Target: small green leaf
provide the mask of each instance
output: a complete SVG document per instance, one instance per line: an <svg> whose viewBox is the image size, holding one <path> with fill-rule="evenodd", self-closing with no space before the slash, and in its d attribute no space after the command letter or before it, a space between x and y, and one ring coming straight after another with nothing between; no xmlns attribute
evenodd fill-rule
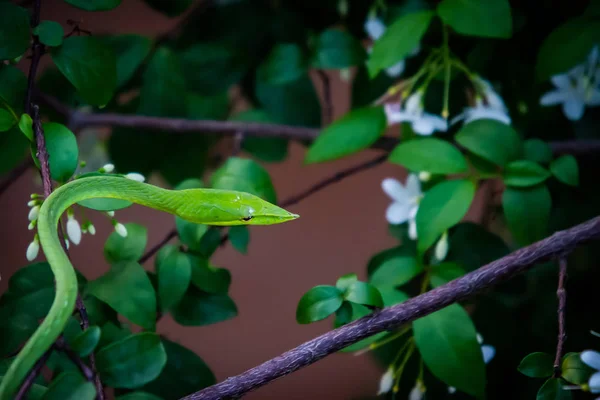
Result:
<svg viewBox="0 0 600 400"><path fill-rule="evenodd" d="M109 345L99 350L96 354L96 360L98 371L102 378L103 383L114 388L126 388L131 389L138 388L158 377L166 364L167 356L159 335L151 332L145 332L131 335L124 339Z"/></svg>
<svg viewBox="0 0 600 400"><path fill-rule="evenodd" d="M88 36L72 36L64 40L62 45L51 50L52 59L58 68L63 74L75 87L83 99L92 105L103 106L110 101L116 88L117 80L116 59L113 49L98 39Z"/></svg>
<svg viewBox="0 0 600 400"><path fill-rule="evenodd" d="M3 38L0 42L0 60L10 60L19 57L26 51L29 46L30 36L30 32L29 15L26 9L18 6L9 2L0 2L0 38Z"/></svg>
<svg viewBox="0 0 600 400"><path fill-rule="evenodd" d="M296 315L297 322L301 324L306 324L318 321L326 318L337 311L341 306L343 301L342 292L334 286L320 285L314 287L302 296L298 304Z"/></svg>
<svg viewBox="0 0 600 400"><path fill-rule="evenodd" d="M566 380L566 381L576 385L581 385L587 383L591 375L594 371L581 360L579 353L569 353L563 357L561 365L561 377Z"/></svg>
<svg viewBox="0 0 600 400"><path fill-rule="evenodd" d="M77 335L70 343L71 349L77 353L81 357L86 357L93 352L95 348L98 344L100 340L101 334L101 329L97 326L90 326L89 328L82 332Z"/></svg>
<svg viewBox="0 0 600 400"><path fill-rule="evenodd" d="M44 400L94 400L96 397L96 390L93 382L86 381L79 372L62 372L57 378L53 380L42 398Z"/></svg>
<svg viewBox="0 0 600 400"><path fill-rule="evenodd" d="M536 400L571 400L572 396L570 390L565 390L559 378L550 378L544 383L537 393Z"/></svg>
<svg viewBox="0 0 600 400"><path fill-rule="evenodd" d="M73 6L81 9L87 11L105 11L110 10L117 7L121 2L121 0L64 0Z"/></svg>
<svg viewBox="0 0 600 400"><path fill-rule="evenodd" d="M12 108L17 114L21 112L27 85L27 79L22 71L13 66L0 64L0 100L2 100ZM10 4L5 2L0 4ZM0 29L5 28L2 25Z"/></svg>
<svg viewBox="0 0 600 400"><path fill-rule="evenodd" d="M529 139L524 142L524 155L525 159L536 162L542 164L549 164L552 160L552 151L549 145L545 142L539 139Z"/></svg>
<svg viewBox="0 0 600 400"><path fill-rule="evenodd" d="M112 232L109 236L104 247L104 254L107 261L112 264L121 261L136 261L142 257L147 244L147 228L141 225L134 223L126 223L125 226L127 230L127 236L125 237L120 236L117 232Z"/></svg>
<svg viewBox="0 0 600 400"><path fill-rule="evenodd" d="M358 279L357 275L353 273L349 273L340 277L336 282L336 286L340 291L344 292L354 283L358 281Z"/></svg>
<svg viewBox="0 0 600 400"><path fill-rule="evenodd" d="M522 145L520 137L513 128L498 121L486 119L474 121L462 126L455 139L459 144L475 154L498 165L503 166L509 162L518 159L522 152Z"/></svg>
<svg viewBox="0 0 600 400"><path fill-rule="evenodd" d="M231 273L226 269L213 267L206 258L196 257L188 254L192 265L192 272L191 279L193 284L204 292L216 294L225 294L228 292L231 281Z"/></svg>
<svg viewBox="0 0 600 400"><path fill-rule="evenodd" d="M237 307L231 298L225 294L212 294L203 292L191 285L182 299L171 311L174 320L181 325L186 326L204 326L224 321L232 318L237 315Z"/></svg>
<svg viewBox="0 0 600 400"><path fill-rule="evenodd" d="M391 25L386 30L382 37L375 42L373 48L368 64L369 75L374 78L380 71L393 65L404 58L417 47L428 28L434 15L433 11L420 11L407 14L399 18Z"/></svg>
<svg viewBox="0 0 600 400"><path fill-rule="evenodd" d="M573 155L564 155L551 162L550 166L550 170L555 177L561 182L568 185L575 186L579 186L579 173L577 161Z"/></svg>
<svg viewBox="0 0 600 400"><path fill-rule="evenodd" d="M17 122L14 115L9 111L7 109L1 108L0 109L0 132L5 132L11 129L16 123Z"/></svg>
<svg viewBox="0 0 600 400"><path fill-rule="evenodd" d="M442 20L460 34L483 37L498 38L510 38L512 35L512 23L511 8L508 0L487 0L483 2L479 0L444 0L437 5L437 12ZM494 23L490 23L493 19Z"/></svg>
<svg viewBox="0 0 600 400"><path fill-rule="evenodd" d="M539 185L534 187L524 188L506 188L503 194L502 202L505 216L510 230L515 240L519 245L524 246L541 239L546 236L547 225L550 213L552 201L549 191L545 185Z"/></svg>
<svg viewBox="0 0 600 400"><path fill-rule="evenodd" d="M347 32L339 29L327 29L320 34L316 40L315 46L312 57L312 66L316 68L325 69L341 69L359 65L363 62L366 56L366 52L360 42Z"/></svg>
<svg viewBox="0 0 600 400"><path fill-rule="evenodd" d="M493 261L506 256L509 252L509 248L500 237L482 227L481 225L470 222L463 222L454 227L449 238L449 243L450 253L448 259L453 261L464 267L469 271L474 270Z"/></svg>
<svg viewBox="0 0 600 400"><path fill-rule="evenodd" d="M433 138L424 138L426 139L412 140L399 144L391 153L389 157L389 161L403 166L412 171L417 172L423 171L435 174L452 174L465 172L469 169L465 158L457 148L445 141Z"/></svg>
<svg viewBox="0 0 600 400"><path fill-rule="evenodd" d="M485 397L486 372L481 349L476 337L476 330L467 312L459 304L454 304L413 322L413 328L415 343L429 370L438 378L448 385L480 399Z"/></svg>
<svg viewBox="0 0 600 400"><path fill-rule="evenodd" d="M48 46L55 47L61 45L63 41L64 31L62 27L58 22L45 20L46 21L41 21L39 25L33 30L33 34L39 37L40 42Z"/></svg>
<svg viewBox="0 0 600 400"><path fill-rule="evenodd" d="M248 227L241 225L243 226L233 226L229 228L229 239L233 247L242 254L246 254L250 238L250 235Z"/></svg>
<svg viewBox="0 0 600 400"><path fill-rule="evenodd" d="M24 135L32 142L34 141L33 124L32 118L27 114L23 113L19 121L19 128Z"/></svg>
<svg viewBox="0 0 600 400"><path fill-rule="evenodd" d="M87 289L89 293L106 303L120 314L124 316L132 322L139 325L148 330L154 330L156 322L156 294L148 276L145 271L137 262L131 261L124 261L112 265L111 270L99 278L88 283Z"/></svg>
<svg viewBox="0 0 600 400"><path fill-rule="evenodd" d="M346 290L343 296L345 300L355 303L364 305L368 306L379 307L383 307L383 300L381 295L378 289L374 285L364 282L357 281L351 284Z"/></svg>
<svg viewBox="0 0 600 400"><path fill-rule="evenodd" d="M455 263L449 262L445 262L432 266L431 267L431 271L430 280L432 287L436 287L441 286L447 283L464 275L466 272L463 267Z"/></svg>
<svg viewBox="0 0 600 400"><path fill-rule="evenodd" d="M408 282L423 271L422 265L418 264L414 257L396 256L385 261L373 272L369 282L379 289L383 290L400 286Z"/></svg>
<svg viewBox="0 0 600 400"><path fill-rule="evenodd" d="M533 161L521 160L510 162L506 167L503 174L503 181L507 186L520 187L527 187L536 185L543 182L550 177L550 173L544 168Z"/></svg>
<svg viewBox="0 0 600 400"><path fill-rule="evenodd" d="M347 114L324 129L313 143L309 149L305 159L305 163L314 163L334 160L355 153L372 145L381 135L385 130L387 122L382 107L366 107L351 111Z"/></svg>
<svg viewBox="0 0 600 400"><path fill-rule="evenodd" d="M185 254L178 251L173 251L157 264L158 286L158 291L160 303L162 309L169 309L180 301L186 292L191 280L192 268L189 257Z"/></svg>
<svg viewBox="0 0 600 400"><path fill-rule="evenodd" d="M296 44L288 43L286 44L278 44L272 49L264 63L260 66L257 72L257 79L269 84L278 85L289 83L295 81L306 73L307 63L300 47Z"/></svg>
<svg viewBox="0 0 600 400"><path fill-rule="evenodd" d="M66 182L74 173L78 165L79 150L77 144L76 136L65 126L59 123L47 122L42 124L48 153L50 170L52 179L62 182ZM37 157L33 157L34 161L39 169L39 161ZM32 148L32 153L36 152Z"/></svg>
<svg viewBox="0 0 600 400"><path fill-rule="evenodd" d="M121 396L117 396L115 400L162 400L162 398L149 393L148 393L141 391L136 391Z"/></svg>
<svg viewBox="0 0 600 400"><path fill-rule="evenodd" d="M269 202L276 204L276 195L275 190L268 172L261 166L253 160L236 157L230 157L221 168L215 171L211 178L211 186L216 189L232 190L236 190L253 194L260 197Z"/></svg>
<svg viewBox="0 0 600 400"><path fill-rule="evenodd" d="M0 134L0 174L4 174L10 171L20 163L25 157L29 142L20 131L18 128L14 127L6 132ZM0 73L0 86L1 84L2 77Z"/></svg>
<svg viewBox="0 0 600 400"><path fill-rule="evenodd" d="M422 199L418 209L416 219L418 238L418 248L420 252L424 252L437 241L440 235L445 231L459 222L467 212L474 197L476 188L474 183L468 180L453 180L441 182L429 190Z"/></svg>
<svg viewBox="0 0 600 400"><path fill-rule="evenodd" d="M151 49L152 43L150 39L143 36L131 34L112 36L107 39L108 43L113 49L116 56L117 87L121 87L130 80L137 69L148 55Z"/></svg>
<svg viewBox="0 0 600 400"><path fill-rule="evenodd" d="M529 377L536 378L545 378L549 377L554 373L553 358L550 354L541 352L536 352L530 354L523 358L518 367L518 371Z"/></svg>

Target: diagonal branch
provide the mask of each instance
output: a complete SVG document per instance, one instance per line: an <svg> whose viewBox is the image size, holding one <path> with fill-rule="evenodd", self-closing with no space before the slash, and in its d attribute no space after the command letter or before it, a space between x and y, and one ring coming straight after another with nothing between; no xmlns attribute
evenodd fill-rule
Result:
<svg viewBox="0 0 600 400"><path fill-rule="evenodd" d="M184 400L201 400L234 399L267 384L272 381L312 364L354 343L380 332L396 329L405 324L432 313L456 302L462 301L530 269L536 264L557 257L563 257L579 245L592 239L600 238L600 216L564 231L560 231L545 239L523 248L444 285L395 306L391 306L324 334L243 373L229 378L222 382L185 397Z"/></svg>

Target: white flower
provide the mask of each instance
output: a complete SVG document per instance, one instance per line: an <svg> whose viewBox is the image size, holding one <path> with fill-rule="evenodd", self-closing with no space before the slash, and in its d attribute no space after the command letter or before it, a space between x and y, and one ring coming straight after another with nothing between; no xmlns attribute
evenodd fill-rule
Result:
<svg viewBox="0 0 600 400"><path fill-rule="evenodd" d="M111 217L114 217L115 213L114 211L107 211L106 213L109 217L113 218Z"/></svg>
<svg viewBox="0 0 600 400"><path fill-rule="evenodd" d="M65 239L65 246L66 250L69 250L70 246L70 243L68 239Z"/></svg>
<svg viewBox="0 0 600 400"><path fill-rule="evenodd" d="M580 356L581 361L597 371L589 378L588 384L590 392L595 394L600 392L600 353L596 351L590 350L586 350L581 353Z"/></svg>
<svg viewBox="0 0 600 400"><path fill-rule="evenodd" d="M509 112L503 100L500 95L496 92L490 82L476 75L473 79L476 84L483 93L483 95L486 99L489 108L507 113Z"/></svg>
<svg viewBox="0 0 600 400"><path fill-rule="evenodd" d="M89 223L89 225L87 227L87 232L91 235L95 235L96 231L95 226L93 224Z"/></svg>
<svg viewBox="0 0 600 400"><path fill-rule="evenodd" d="M114 226L114 228L117 233L118 234L123 237L127 237L128 232L127 231L126 227L123 224L119 223L115 223Z"/></svg>
<svg viewBox="0 0 600 400"><path fill-rule="evenodd" d="M540 104L544 106L549 106L562 104L563 112L568 119L573 121L581 119L585 110L585 106L596 106L600 105L600 87L598 87L598 74L597 70L598 62L598 46L595 46L588 56L587 62L583 64L577 65L565 73L552 76L551 81L557 89L544 94L540 99Z"/></svg>
<svg viewBox="0 0 600 400"><path fill-rule="evenodd" d="M418 175L420 181L424 182L428 182L431 178L431 173L424 171L420 171Z"/></svg>
<svg viewBox="0 0 600 400"><path fill-rule="evenodd" d="M407 98L404 109L397 103L391 103L385 104L384 109L389 126L390 125L403 122L410 122L415 133L422 135L430 135L435 131L447 131L448 125L447 120L437 115L424 112L422 99L423 95L423 91L418 91Z"/></svg>
<svg viewBox="0 0 600 400"><path fill-rule="evenodd" d="M109 163L107 164L106 164L102 167L100 169L101 172L107 173L111 173L114 171L115 167L113 164Z"/></svg>
<svg viewBox="0 0 600 400"><path fill-rule="evenodd" d="M30 221L32 221L37 220L37 219L39 215L40 207L41 206L37 205L33 207L32 207L28 215L29 222Z"/></svg>
<svg viewBox="0 0 600 400"><path fill-rule="evenodd" d="M414 230L414 236L416 239L416 225L415 221L420 199L422 196L420 181L416 175L410 174L407 179L405 187L397 180L393 178L387 178L382 181L382 189L394 202L386 209L386 219L391 224L400 224L409 221L409 236L411 229Z"/></svg>
<svg viewBox="0 0 600 400"><path fill-rule="evenodd" d="M496 108L483 104L482 100L478 98L475 107L468 107L459 115L451 120L451 125L459 121L464 119L464 124L467 124L473 121L481 119L490 119L499 121L507 125L511 125L511 119L507 113L501 109Z"/></svg>
<svg viewBox="0 0 600 400"><path fill-rule="evenodd" d="M435 131L440 131L445 132L448 128L448 124L447 120L435 114L424 113L412 123L412 128L417 134L429 136Z"/></svg>
<svg viewBox="0 0 600 400"><path fill-rule="evenodd" d="M34 239L29 245L26 251L26 257L28 261L33 261L38 256L40 248L39 241L37 233L34 237Z"/></svg>
<svg viewBox="0 0 600 400"><path fill-rule="evenodd" d="M417 383L413 388L409 394L408 399L409 400L420 400L423 398L425 391L423 386L422 388L422 384L418 383Z"/></svg>
<svg viewBox="0 0 600 400"><path fill-rule="evenodd" d="M380 395L389 392L392 388L394 381L394 370L393 366L390 366L387 371L383 374L380 380L379 389L377 395Z"/></svg>
<svg viewBox="0 0 600 400"><path fill-rule="evenodd" d="M449 246L448 237L448 233L446 230L442 235L440 239L437 243L435 247L434 254L435 252L435 258L439 261L443 261L446 257L448 252Z"/></svg>
<svg viewBox="0 0 600 400"><path fill-rule="evenodd" d="M28 230L33 230L35 227L37 223L37 220L33 220L35 221L31 221L28 226Z"/></svg>
<svg viewBox="0 0 600 400"><path fill-rule="evenodd" d="M478 343L481 345L481 349L483 358L485 364L489 363L494 357L495 355L495 349L493 346L489 345L484 345L482 336L478 333L477 336Z"/></svg>
<svg viewBox="0 0 600 400"><path fill-rule="evenodd" d="M67 235L72 242L77 246L81 241L82 233L81 228L79 222L75 219L73 215L68 215L68 220L66 225Z"/></svg>
<svg viewBox="0 0 600 400"><path fill-rule="evenodd" d="M140 182L144 182L145 181L145 177L142 175L138 173L129 173L124 176L127 178L136 181Z"/></svg>

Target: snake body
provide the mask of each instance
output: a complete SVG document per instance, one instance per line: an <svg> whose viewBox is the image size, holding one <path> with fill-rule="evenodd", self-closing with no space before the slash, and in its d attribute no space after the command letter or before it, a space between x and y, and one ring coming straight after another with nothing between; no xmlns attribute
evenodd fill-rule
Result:
<svg viewBox="0 0 600 400"><path fill-rule="evenodd" d="M57 226L60 216L72 205L87 199L100 198L120 199L172 214L194 223L225 226L242 225L270 225L293 220L298 216L248 193L227 190L205 189L169 190L117 176L102 176L76 179L55 190L43 203L40 210L37 224L40 243L55 278L56 294L51 307L46 317L16 357L0 383L0 400L11 398L40 357L49 349L61 333L74 310L78 289L75 271L59 240Z"/></svg>

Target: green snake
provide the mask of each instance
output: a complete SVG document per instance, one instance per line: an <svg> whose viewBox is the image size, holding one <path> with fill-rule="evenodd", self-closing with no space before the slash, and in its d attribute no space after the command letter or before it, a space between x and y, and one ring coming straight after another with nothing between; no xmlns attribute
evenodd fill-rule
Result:
<svg viewBox="0 0 600 400"><path fill-rule="evenodd" d="M75 271L59 240L57 229L60 216L73 204L89 199L97 198L120 199L172 214L194 223L225 226L242 225L270 225L285 222L299 217L250 193L226 190L204 189L169 190L117 176L100 176L77 179L62 186L52 193L43 203L40 210L37 223L39 239L47 260L55 277L56 293L53 303L46 317L13 361L0 384L0 400L8 399L14 394L36 362L53 344L62 332L74 310L78 289Z"/></svg>

